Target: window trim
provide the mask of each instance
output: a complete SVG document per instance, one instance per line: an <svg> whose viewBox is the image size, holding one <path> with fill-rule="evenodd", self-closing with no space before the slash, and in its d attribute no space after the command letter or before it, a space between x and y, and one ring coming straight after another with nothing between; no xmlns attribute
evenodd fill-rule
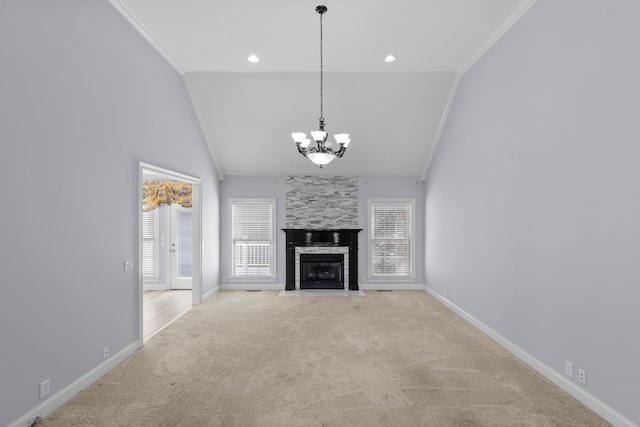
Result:
<svg viewBox="0 0 640 427"><path fill-rule="evenodd" d="M368 240L367 244L368 248L368 281L373 282L415 281L415 267L416 263L415 256L415 250L416 230L415 223L416 219L415 198L370 198L368 201L367 218L368 228ZM410 235L409 256L410 270L408 275L402 276L392 276L374 275L373 272L372 252L373 228L371 219L372 213L372 207L377 204L398 204L409 205L411 214L410 223L411 231Z"/></svg>
<svg viewBox="0 0 640 427"><path fill-rule="evenodd" d="M276 198L228 198L228 259L229 257L227 281L231 283L262 282L275 282L277 265L276 258ZM272 216L271 245L271 276L234 276L234 260L233 229L234 224L233 215L233 205L241 203L267 203L271 205Z"/></svg>

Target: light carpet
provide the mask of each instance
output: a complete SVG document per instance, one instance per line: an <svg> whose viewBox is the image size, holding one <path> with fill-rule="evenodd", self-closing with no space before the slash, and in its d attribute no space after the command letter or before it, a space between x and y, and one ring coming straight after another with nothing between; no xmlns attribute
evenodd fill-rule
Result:
<svg viewBox="0 0 640 427"><path fill-rule="evenodd" d="M423 291L365 292L365 296L343 297L281 298L278 291L249 292L221 291L203 304L194 308L147 342L144 347L44 420L41 426L180 426L184 427L201 426L606 426L605 421L537 373Z"/></svg>

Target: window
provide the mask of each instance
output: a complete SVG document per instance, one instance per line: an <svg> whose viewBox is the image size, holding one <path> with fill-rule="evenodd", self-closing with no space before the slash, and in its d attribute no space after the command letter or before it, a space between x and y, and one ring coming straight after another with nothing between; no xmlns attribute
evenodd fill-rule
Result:
<svg viewBox="0 0 640 427"><path fill-rule="evenodd" d="M413 217L415 199L370 199L369 204L369 214L370 218L369 227L370 242L369 246L370 262L370 278L414 278L413 259L413 232L414 228Z"/></svg>
<svg viewBox="0 0 640 427"><path fill-rule="evenodd" d="M231 213L231 278L258 279L275 279L274 233L275 227L275 199L230 199Z"/></svg>
<svg viewBox="0 0 640 427"><path fill-rule="evenodd" d="M142 213L142 275L145 280L150 281L159 280L159 217L158 208Z"/></svg>

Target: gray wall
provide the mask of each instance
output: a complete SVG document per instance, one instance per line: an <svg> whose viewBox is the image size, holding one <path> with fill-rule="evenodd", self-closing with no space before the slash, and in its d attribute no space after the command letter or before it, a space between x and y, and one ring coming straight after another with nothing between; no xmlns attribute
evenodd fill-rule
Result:
<svg viewBox="0 0 640 427"><path fill-rule="evenodd" d="M416 198L416 241L415 245L416 265L416 279L411 282L403 282L404 287L408 284L424 284L424 232L425 184L419 181L419 177L357 177L358 182L357 219L357 228L364 229L359 234L359 283L366 285L362 278L367 275L369 262L367 258L368 248L367 211L369 198ZM285 236L281 229L285 227L286 199L287 192L286 181L288 177L240 176L231 176L227 175L220 187L221 201L221 276L223 280L229 277L229 259L228 255L229 237L228 199L241 197L276 198L276 255L277 273L276 284L284 286L285 280ZM318 178L325 181L327 176L322 176ZM386 284L379 283L380 288Z"/></svg>
<svg viewBox="0 0 640 427"><path fill-rule="evenodd" d="M427 285L436 292L456 293L458 306L563 376L565 359L587 371L587 386L572 382L636 423L640 423L640 383L638 326L640 322L640 242L640 48L640 3L635 1L591 0L541 0L463 77L427 179L426 246Z"/></svg>
<svg viewBox="0 0 640 427"><path fill-rule="evenodd" d="M425 213L425 183L420 181L419 177L380 177L368 176L359 178L359 225L363 230L359 236L359 269L360 283L367 285L364 276L368 276L369 263L368 254L369 247L368 240L369 236L368 221L368 198L415 198L415 233L416 239L414 248L415 262L415 279L413 283L419 285L425 285L424 249L425 223L424 219ZM385 288L384 284L378 281L376 287ZM402 281L404 287L412 282ZM390 281L395 285L398 281Z"/></svg>
<svg viewBox="0 0 640 427"><path fill-rule="evenodd" d="M230 275L230 238L229 231L230 223L228 198L272 198L276 199L276 283L284 286L285 280L285 256L284 252L285 242L285 236L281 229L285 227L285 208L286 202L285 177L247 176L231 176L227 175L220 186L221 204L221 210L220 214L221 222L221 279L224 284Z"/></svg>
<svg viewBox="0 0 640 427"><path fill-rule="evenodd" d="M0 187L3 199L0 226L0 270L2 274L2 295L0 302L0 425L6 426L41 403L38 393L40 381L51 378L51 396L102 363L101 347L109 344L112 355L138 340L138 265L133 272L123 272L123 260L138 258L138 160L202 178L204 263L203 292L213 289L219 277L219 201L217 176L181 76L104 0L42 2L33 0L2 0L0 6Z"/></svg>

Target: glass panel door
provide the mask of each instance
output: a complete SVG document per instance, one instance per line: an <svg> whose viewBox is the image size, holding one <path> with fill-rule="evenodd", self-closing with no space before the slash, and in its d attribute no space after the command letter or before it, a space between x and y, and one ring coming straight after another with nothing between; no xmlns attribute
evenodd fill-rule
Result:
<svg viewBox="0 0 640 427"><path fill-rule="evenodd" d="M171 206L171 242L170 246L171 264L171 289L192 289L192 276L193 260L192 209L183 207L175 204Z"/></svg>

